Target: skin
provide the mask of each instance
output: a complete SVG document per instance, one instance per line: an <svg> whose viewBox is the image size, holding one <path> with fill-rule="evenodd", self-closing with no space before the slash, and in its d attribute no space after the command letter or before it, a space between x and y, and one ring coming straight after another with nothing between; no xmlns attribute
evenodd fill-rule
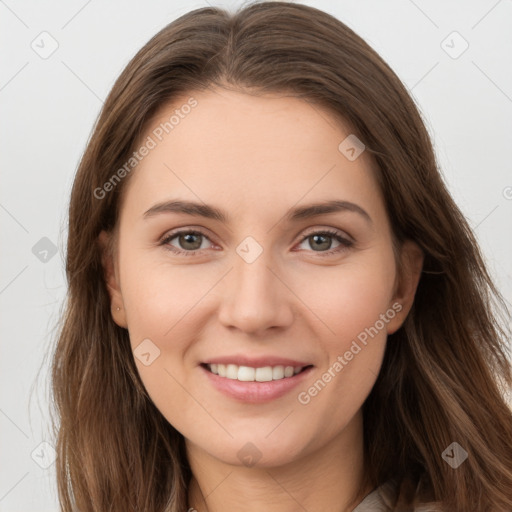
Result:
<svg viewBox="0 0 512 512"><path fill-rule="evenodd" d="M188 457L194 475L189 490L189 505L201 512L260 511L293 512L302 507L310 512L351 511L372 488L351 501L364 473L361 408L379 373L388 336L401 326L412 304L424 259L419 248L410 241L401 246L405 272L398 276L388 217L374 174L377 170L367 150L351 162L337 148L351 131L329 112L307 102L280 94L259 96L218 88L188 94L159 110L143 140L192 95L199 103L138 165L129 180L122 205L115 257L103 259L115 323L128 329L133 350L148 337L161 353L148 367L134 358L147 392L166 419L185 437ZM273 401L262 404L245 403L223 395L210 384L199 364L208 358L226 354L275 355L307 361L315 366L306 384ZM371 326L397 302L403 307L325 387L304 406L296 396L307 389L348 350L358 334ZM181 213L162 213L146 219L142 216L154 204L172 199L200 201L226 211L229 223ZM371 224L359 213L344 210L288 223L284 217L290 208L333 199L341 199L358 204L373 219ZM254 238L264 251L253 263L247 263L235 250L248 235ZM236 453L249 441L256 446L262 457L251 467L244 465ZM159 241L176 228L198 229L206 235L182 241L178 236L161 246ZM322 239L303 238L329 227L355 243L346 249L333 236ZM195 255L174 254L169 247L184 251L200 248ZM100 241L104 248L110 234L102 231ZM322 252L343 249L325 257Z"/></svg>

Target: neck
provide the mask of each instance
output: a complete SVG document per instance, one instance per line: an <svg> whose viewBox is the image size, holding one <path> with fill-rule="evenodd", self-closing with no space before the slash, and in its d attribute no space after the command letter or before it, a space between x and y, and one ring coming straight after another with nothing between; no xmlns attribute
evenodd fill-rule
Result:
<svg viewBox="0 0 512 512"><path fill-rule="evenodd" d="M198 512L231 512L243 510L247 512L254 512L264 510L268 512L296 512L299 508L311 512L351 512L372 489L368 487L359 491L364 474L362 426L362 415L358 413L342 432L321 448L306 454L278 467L250 467L230 465L218 460L187 440L187 453L193 474L188 490L189 508Z"/></svg>

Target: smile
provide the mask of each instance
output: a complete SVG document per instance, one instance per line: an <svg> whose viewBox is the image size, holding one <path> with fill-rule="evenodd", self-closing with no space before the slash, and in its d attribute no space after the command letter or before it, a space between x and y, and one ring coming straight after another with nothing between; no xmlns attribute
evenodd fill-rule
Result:
<svg viewBox="0 0 512 512"><path fill-rule="evenodd" d="M228 379L236 380L244 382L267 382L275 380L280 380L292 377L309 366L286 366L280 365L259 367L241 366L234 364L205 364L206 368L212 373Z"/></svg>
<svg viewBox="0 0 512 512"><path fill-rule="evenodd" d="M314 365L300 366L288 366L283 365L255 367L216 363L203 363L199 367L211 385L223 395L235 400L248 404L262 404L283 397L289 393L302 382L303 383L314 369Z"/></svg>

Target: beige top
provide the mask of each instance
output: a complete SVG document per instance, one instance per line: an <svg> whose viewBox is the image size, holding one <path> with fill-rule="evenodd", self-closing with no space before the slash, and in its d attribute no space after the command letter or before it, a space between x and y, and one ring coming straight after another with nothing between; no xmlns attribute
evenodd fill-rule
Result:
<svg viewBox="0 0 512 512"><path fill-rule="evenodd" d="M396 488L396 484L391 480L377 488L365 497L361 503L352 512L394 512L393 503L395 502L397 489ZM439 502L430 502L418 505L414 508L414 512L444 512Z"/></svg>
<svg viewBox="0 0 512 512"><path fill-rule="evenodd" d="M388 512L393 511L387 503L387 496L394 492L395 487L391 482L387 482L376 489L366 496L363 500L352 512Z"/></svg>

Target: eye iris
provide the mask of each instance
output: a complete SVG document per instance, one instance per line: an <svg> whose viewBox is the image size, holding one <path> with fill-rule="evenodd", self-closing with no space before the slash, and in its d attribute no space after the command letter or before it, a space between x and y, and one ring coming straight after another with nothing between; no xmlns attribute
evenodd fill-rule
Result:
<svg viewBox="0 0 512 512"><path fill-rule="evenodd" d="M321 245L320 249L329 249L331 245L331 237L328 235L315 234L310 237L309 238L314 240L316 244L318 239L323 239L328 241L320 244ZM312 245L313 249L316 246Z"/></svg>
<svg viewBox="0 0 512 512"><path fill-rule="evenodd" d="M200 235L191 233L186 233L188 234L183 234L179 235L179 240L180 246L186 249L195 250L199 249L201 245ZM194 241L190 239L193 238L196 237L195 246L191 247L187 244L191 244L194 245Z"/></svg>

